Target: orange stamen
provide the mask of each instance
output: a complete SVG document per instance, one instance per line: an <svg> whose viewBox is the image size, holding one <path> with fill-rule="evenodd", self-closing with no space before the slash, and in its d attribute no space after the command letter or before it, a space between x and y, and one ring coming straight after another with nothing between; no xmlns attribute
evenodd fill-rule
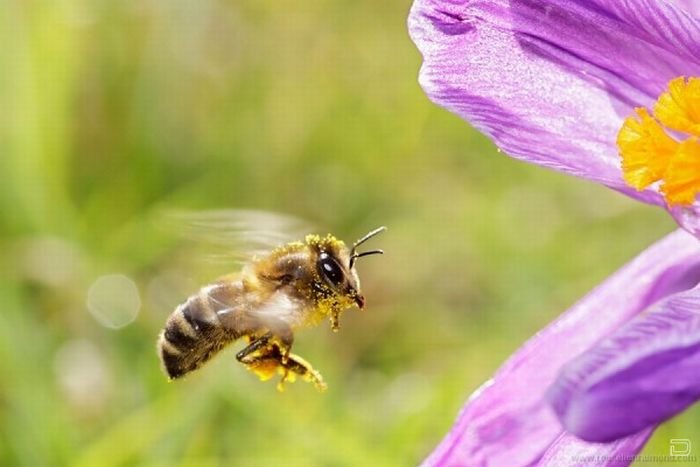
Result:
<svg viewBox="0 0 700 467"><path fill-rule="evenodd" d="M696 138L690 138L679 145L679 148L668 167L661 190L670 204L692 204L700 190L700 145Z"/></svg>
<svg viewBox="0 0 700 467"><path fill-rule="evenodd" d="M669 91L662 94L659 98L654 108L654 115L665 126L674 130L698 136L700 136L700 78L690 78L686 81L685 77L679 77L672 80L669 84Z"/></svg>
<svg viewBox="0 0 700 467"><path fill-rule="evenodd" d="M617 143L621 153L623 174L626 182L638 190L642 190L652 183L661 179L671 157L675 152L678 144L666 134L662 127L651 117L646 109L642 108L634 109L641 120L638 120L633 116L627 118L618 134Z"/></svg>
<svg viewBox="0 0 700 467"><path fill-rule="evenodd" d="M700 190L700 144L696 137L700 137L700 78L692 78L678 77L669 82L669 90L660 96L654 108L654 118L646 108L635 108L636 115L626 118L616 138L622 160L623 177L628 184L638 190L643 190L653 183L661 181L660 189L669 205L688 205L693 203ZM694 136L679 142L668 135L667 128Z"/></svg>

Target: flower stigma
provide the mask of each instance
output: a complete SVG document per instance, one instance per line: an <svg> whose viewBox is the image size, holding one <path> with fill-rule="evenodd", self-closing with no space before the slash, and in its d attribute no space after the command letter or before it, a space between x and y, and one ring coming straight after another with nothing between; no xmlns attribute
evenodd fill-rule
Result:
<svg viewBox="0 0 700 467"><path fill-rule="evenodd" d="M618 134L617 143L622 161L623 177L629 185L640 191L657 182L661 182L659 188L669 206L693 204L700 189L700 98L700 77L678 77L670 81L667 91L661 94L654 107L652 116L647 109L641 107L635 108L635 114L625 120ZM667 129L673 131L675 135L688 137L680 141L668 135Z"/></svg>

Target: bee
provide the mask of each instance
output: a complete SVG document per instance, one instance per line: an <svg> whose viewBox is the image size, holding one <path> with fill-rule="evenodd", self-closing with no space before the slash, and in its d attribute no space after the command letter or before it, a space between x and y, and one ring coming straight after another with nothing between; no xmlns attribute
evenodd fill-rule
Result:
<svg viewBox="0 0 700 467"><path fill-rule="evenodd" d="M158 352L165 372L170 380L179 378L199 368L226 346L241 338L246 340L247 346L236 354L236 359L264 381L278 373L282 376L277 389L283 390L285 381L294 381L296 376L313 383L320 390L327 388L321 376L306 360L291 352L295 330L318 324L324 319L329 319L332 331L338 331L341 312L351 307L365 308L365 299L361 292L359 279L355 266L358 258L383 253L380 249L358 252L358 247L387 228L382 226L370 232L358 240L349 248L334 236L306 235L305 240L288 243L250 261L244 265L240 273L226 276L202 288L175 309L168 319L158 339Z"/></svg>

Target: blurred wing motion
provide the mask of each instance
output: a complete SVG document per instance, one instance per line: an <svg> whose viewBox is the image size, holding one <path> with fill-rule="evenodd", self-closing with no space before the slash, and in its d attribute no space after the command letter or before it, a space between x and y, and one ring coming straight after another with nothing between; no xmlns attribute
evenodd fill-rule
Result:
<svg viewBox="0 0 700 467"><path fill-rule="evenodd" d="M188 211L172 211L165 214L165 225L174 231L187 243L196 248L200 256L217 263L238 264L247 262L254 256L265 255L275 248L290 242L303 239L305 235L313 231L314 225L295 217L267 211L226 209L226 210Z"/></svg>

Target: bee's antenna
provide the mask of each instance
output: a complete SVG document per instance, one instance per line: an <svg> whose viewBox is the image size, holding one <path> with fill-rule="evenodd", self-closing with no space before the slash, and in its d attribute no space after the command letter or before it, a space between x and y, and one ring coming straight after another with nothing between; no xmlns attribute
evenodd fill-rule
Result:
<svg viewBox="0 0 700 467"><path fill-rule="evenodd" d="M350 259L350 268L352 268L354 264L356 259L365 256L385 253L380 249L372 250L360 253L356 252L357 247L371 238L384 231L388 229L385 225L371 231L364 236L360 239L355 242L351 250Z"/></svg>
<svg viewBox="0 0 700 467"><path fill-rule="evenodd" d="M388 229L385 225L371 231L361 238L354 243L351 252L351 256L354 256L356 251L357 247L371 238L384 231Z"/></svg>
<svg viewBox="0 0 700 467"><path fill-rule="evenodd" d="M375 249L377 250L372 250L360 253L356 253L351 256L350 259L350 268L352 268L354 264L356 259L362 257L370 255L380 254L384 254L384 251L380 249Z"/></svg>

